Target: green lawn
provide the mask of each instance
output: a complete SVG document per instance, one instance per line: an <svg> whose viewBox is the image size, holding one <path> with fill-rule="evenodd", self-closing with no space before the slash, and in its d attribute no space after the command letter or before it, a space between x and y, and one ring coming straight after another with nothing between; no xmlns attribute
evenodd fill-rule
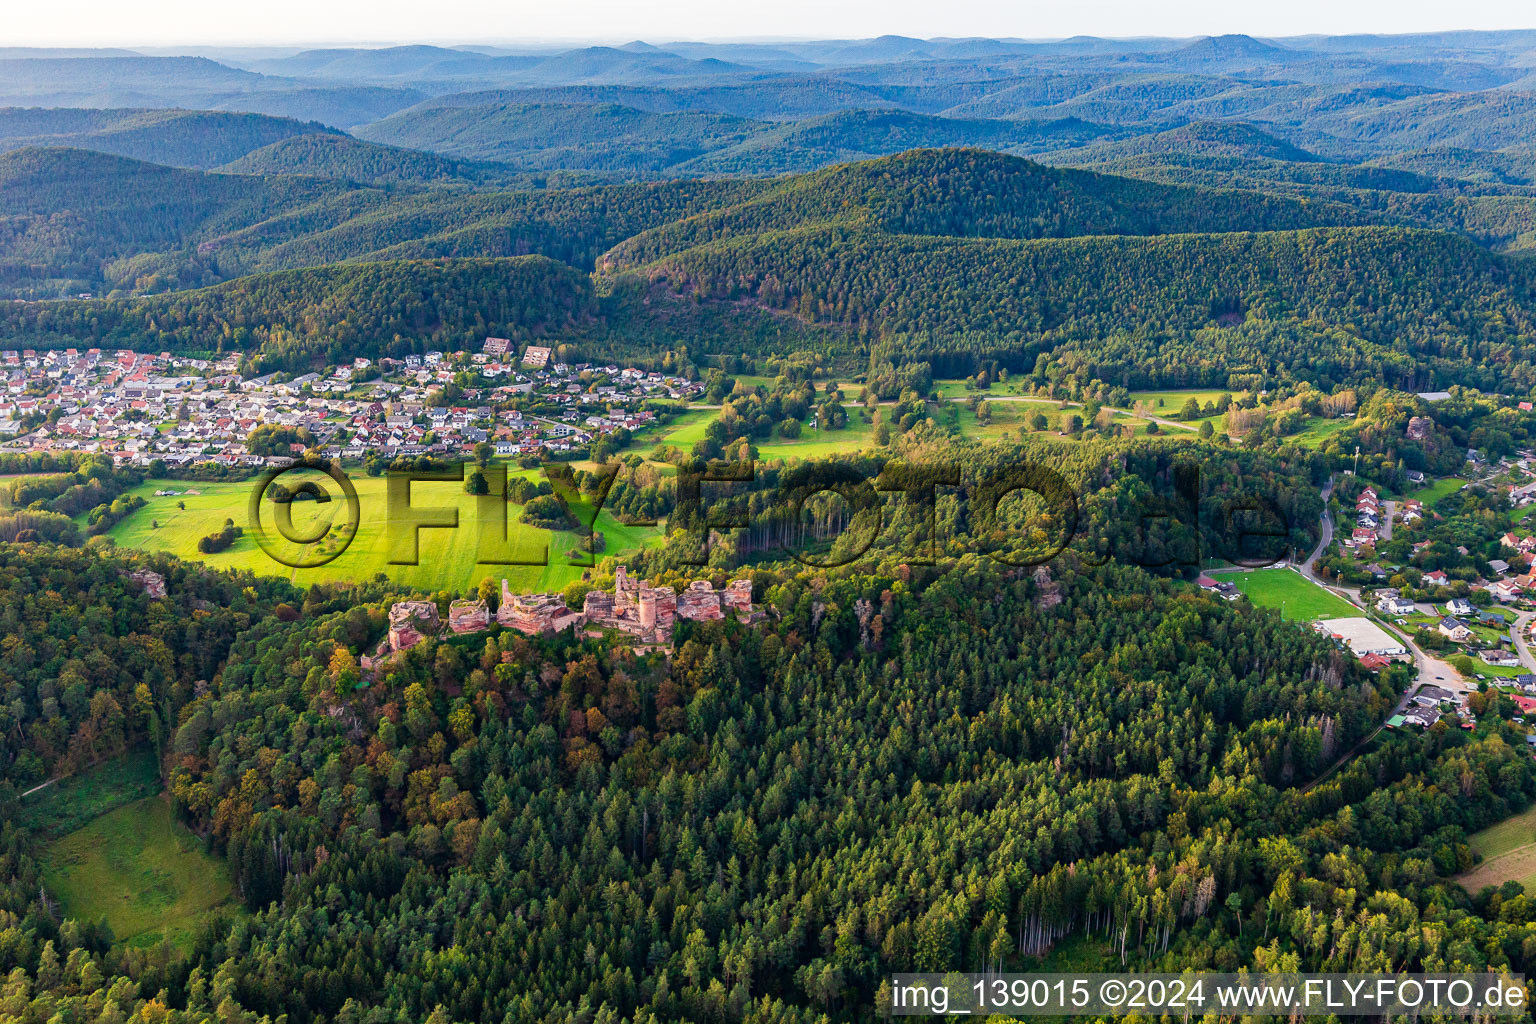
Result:
<svg viewBox="0 0 1536 1024"><path fill-rule="evenodd" d="M321 567L294 569L274 559L259 546L249 525L248 502L252 483L197 483L149 480L136 490L148 503L112 528L109 535L120 546L167 552L222 568L246 569L261 574L286 576L299 584L366 579L379 572L404 585L430 590L464 590L486 577L506 577L516 590L558 589L580 577L581 568L571 565L564 553L579 541L575 534L538 529L518 522L518 506L507 507L510 556L524 562L538 562L548 548L547 565L499 565L480 561L481 557L497 557L481 547L477 504L458 481L418 482L411 486L412 508L445 507L458 509L458 529L421 529L417 565L392 565L390 539L410 529L387 518L386 480L355 473L351 478L358 493L360 520L355 539L337 558ZM624 526L604 511L596 524L608 542L604 555L622 555L626 550L659 542L660 529ZM294 502L293 521L296 533L307 534L327 521L339 526L345 522L345 502ZM247 530L228 550L207 555L198 550L198 539L221 529L227 517ZM154 490L198 490L198 495L155 497ZM333 494L337 486L318 473L314 477ZM323 543L339 547L341 537L334 532ZM291 555L302 550L286 543L279 550Z"/></svg>
<svg viewBox="0 0 1536 1024"><path fill-rule="evenodd" d="M1171 419L1176 418L1186 401L1192 397L1202 405L1213 404L1225 393L1235 399L1244 393L1219 390L1169 390L1167 391L1142 391L1132 392L1126 402L1126 407L1133 409L1137 402L1145 401L1150 407L1153 415Z"/></svg>
<svg viewBox="0 0 1536 1024"><path fill-rule="evenodd" d="M1468 481L1464 478L1454 477L1447 477L1434 480L1430 485L1405 492L1405 497L1418 499L1427 506L1433 508L1440 500L1457 491Z"/></svg>
<svg viewBox="0 0 1536 1024"><path fill-rule="evenodd" d="M1285 619L1297 621L1309 621L1326 618L1351 617L1363 615L1362 611L1324 588L1303 578L1299 573L1286 569L1263 569L1240 573L1224 574L1218 578L1233 583L1258 607L1278 608Z"/></svg>
<svg viewBox="0 0 1536 1024"><path fill-rule="evenodd" d="M819 430L805 427L799 439L772 438L757 444L760 459L767 460L794 458L806 459L856 451L873 446L873 424L863 422L861 411L849 408L849 419L845 428L836 430Z"/></svg>
<svg viewBox="0 0 1536 1024"><path fill-rule="evenodd" d="M186 827L173 820L168 801L160 795L141 799L102 816L49 846L42 854L44 881L50 893L61 902L65 916L94 922L105 917L118 940L134 945L150 945L164 938L176 942L187 938L207 912L228 904L233 910L233 890L227 864L205 853L201 843Z"/></svg>
<svg viewBox="0 0 1536 1024"><path fill-rule="evenodd" d="M647 431L643 436L643 442L653 448L656 444L665 443L687 450L704 438L706 427L718 417L719 409L689 409L677 415L667 424L654 432Z"/></svg>
<svg viewBox="0 0 1536 1024"><path fill-rule="evenodd" d="M1225 393L1236 399L1244 393L1217 389L1175 389L1167 390L1131 391L1128 401L1131 405L1138 401L1146 401L1157 409L1160 414L1177 412L1188 399L1193 397L1203 405L1207 403L1214 403Z"/></svg>
<svg viewBox="0 0 1536 1024"><path fill-rule="evenodd" d="M967 387L963 379L935 379L930 390L938 395L940 399L967 398L974 396L989 398L1012 396L1033 396L1033 386L1026 386L1027 378L1015 376L1008 381L994 381L990 388L979 390L975 388ZM843 391L851 396L856 395L857 389L850 391L846 384Z"/></svg>
<svg viewBox="0 0 1536 1024"><path fill-rule="evenodd" d="M860 450L873 445L873 424L863 422L862 409L849 406L847 427L840 430L820 430L805 426L800 437L793 440L775 436L756 442L760 458L766 460L823 457L827 455ZM663 442L687 451L705 436L706 429L720 413L714 409L689 409L659 431L637 438L637 442L648 450Z"/></svg>
<svg viewBox="0 0 1536 1024"><path fill-rule="evenodd" d="M1511 666L1507 667L1489 665L1481 659L1474 657L1474 672L1487 676L1491 680L1501 678L1512 678L1527 673L1529 670L1522 666Z"/></svg>

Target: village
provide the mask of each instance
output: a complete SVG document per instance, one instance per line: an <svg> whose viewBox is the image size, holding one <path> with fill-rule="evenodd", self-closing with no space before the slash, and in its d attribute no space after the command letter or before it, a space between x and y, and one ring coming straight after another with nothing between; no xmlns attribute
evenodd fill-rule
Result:
<svg viewBox="0 0 1536 1024"><path fill-rule="evenodd" d="M1515 704L1521 720L1536 722L1536 663L1528 646L1536 616L1536 473L1536 451L1521 449L1495 459L1469 447L1458 474L1437 479L1417 469L1404 472L1406 487L1396 492L1346 471L1324 486L1323 534L1311 555L1252 572L1213 569L1201 574L1196 584L1217 597L1279 607L1287 617L1305 620L1371 672L1381 672L1396 661L1413 665L1418 674L1386 728L1429 728L1445 717L1462 729L1472 729L1489 696L1505 695ZM1436 426L1428 415L1410 418L1403 437L1420 442L1430 438ZM1536 755L1536 733L1527 738Z"/></svg>
<svg viewBox="0 0 1536 1024"><path fill-rule="evenodd" d="M395 602L390 608L388 632L373 652L359 661L364 671L373 671L430 637L478 633L490 629L492 623L531 636L551 636L580 628L588 637L599 638L611 632L618 639L631 644L639 651L670 650L677 621L722 621L729 615L744 625L754 625L766 619L766 613L752 603L752 581L736 578L718 590L707 580L695 580L680 593L672 587L630 577L624 565L615 568L613 591L595 590L586 593L581 611L569 608L561 595L552 593L513 593L506 579L501 580L500 602L493 613L484 599L459 599L450 603L446 623L436 603L420 599Z"/></svg>
<svg viewBox="0 0 1536 1024"><path fill-rule="evenodd" d="M646 426L655 421L654 400L674 402L698 396L704 385L680 377L618 365L570 364L555 360L551 346L516 347L506 338L486 338L478 352L428 352L372 361L363 357L319 372L241 376L237 354L211 360L122 350L9 350L0 352L0 438L6 451L104 454L120 465L175 470L208 463L231 469L282 465L307 452L334 460L430 456L468 458L483 444L504 458L585 452L601 437ZM273 444L253 450L252 433L262 426L280 429Z"/></svg>

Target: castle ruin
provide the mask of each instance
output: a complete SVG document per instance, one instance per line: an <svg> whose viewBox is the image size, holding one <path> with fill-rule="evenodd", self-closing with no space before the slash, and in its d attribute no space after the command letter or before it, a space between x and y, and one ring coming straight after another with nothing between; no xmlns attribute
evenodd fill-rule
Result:
<svg viewBox="0 0 1536 1024"><path fill-rule="evenodd" d="M501 601L494 617L498 625L532 636L550 636L584 625L595 635L606 629L617 630L645 644L670 645L677 620L722 621L729 613L746 625L762 621L764 613L752 605L752 583L744 579L733 580L721 591L705 580L693 581L680 596L670 585L653 586L649 580L632 579L623 565L616 568L614 591L593 591L587 594L581 612L568 609L561 595L553 593L513 594L505 578L501 585ZM422 599L393 603L389 615L389 632L376 657L367 659L366 669L387 660L382 652L398 653L444 631L436 604ZM456 635L488 630L492 617L484 600L462 599L451 603L446 627Z"/></svg>
<svg viewBox="0 0 1536 1024"><path fill-rule="evenodd" d="M436 603L425 600L395 602L390 608L388 639L390 649L396 652L409 648L420 642L428 636L436 636L441 630L441 622Z"/></svg>
<svg viewBox="0 0 1536 1024"><path fill-rule="evenodd" d="M452 601L449 610L449 628L456 633L465 633L476 632L489 628L490 616L485 600L464 600Z"/></svg>

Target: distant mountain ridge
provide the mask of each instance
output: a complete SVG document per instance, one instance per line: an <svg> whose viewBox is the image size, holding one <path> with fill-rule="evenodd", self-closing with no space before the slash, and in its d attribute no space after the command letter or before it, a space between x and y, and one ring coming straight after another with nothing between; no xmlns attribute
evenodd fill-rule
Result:
<svg viewBox="0 0 1536 1024"><path fill-rule="evenodd" d="M371 185L481 185L503 183L517 178L517 171L505 165L454 160L426 152L368 142L339 133L322 132L293 135L248 152L218 168L225 173L249 175L298 175L336 179Z"/></svg>
<svg viewBox="0 0 1536 1024"><path fill-rule="evenodd" d="M29 147L75 147L173 166L205 169L227 163L255 150L295 136L317 134L340 136L340 132L320 124L258 114L150 109L106 110L31 108L0 108L0 152Z"/></svg>

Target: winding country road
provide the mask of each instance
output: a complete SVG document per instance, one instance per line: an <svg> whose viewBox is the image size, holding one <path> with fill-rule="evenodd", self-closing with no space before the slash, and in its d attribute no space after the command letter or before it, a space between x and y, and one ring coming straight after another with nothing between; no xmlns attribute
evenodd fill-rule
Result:
<svg viewBox="0 0 1536 1024"><path fill-rule="evenodd" d="M1306 559L1299 567L1303 576L1309 579L1315 579L1312 573L1313 566L1333 539L1333 524L1328 504L1335 482L1334 478L1331 474L1320 491L1325 506L1320 516L1320 540Z"/></svg>

